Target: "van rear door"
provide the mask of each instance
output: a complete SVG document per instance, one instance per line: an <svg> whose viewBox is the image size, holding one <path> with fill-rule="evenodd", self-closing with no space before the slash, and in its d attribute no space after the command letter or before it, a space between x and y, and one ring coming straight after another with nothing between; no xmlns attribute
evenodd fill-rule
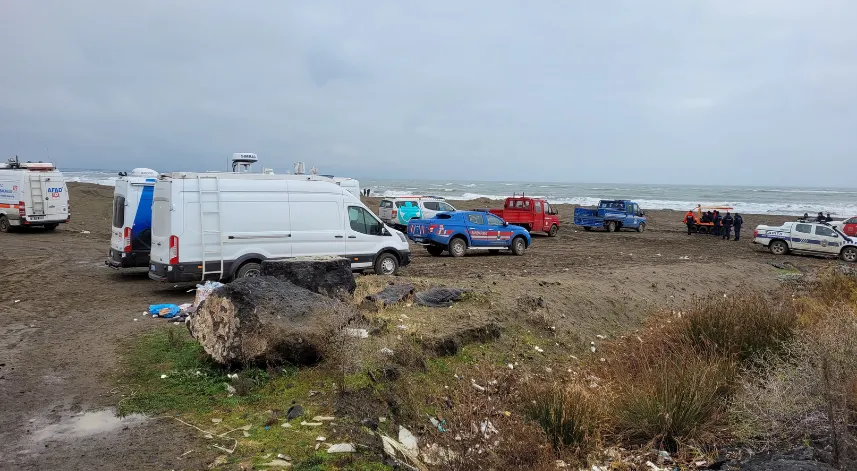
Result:
<svg viewBox="0 0 857 471"><path fill-rule="evenodd" d="M123 229L125 226L125 216L128 198L127 191L129 187L128 182L119 180L116 184L114 191L112 214L111 243L111 249L121 252L124 251L125 243Z"/></svg>
<svg viewBox="0 0 857 471"><path fill-rule="evenodd" d="M44 207L45 220L53 221L66 220L68 216L68 190L62 176L59 172L51 172L42 176L41 180L45 202Z"/></svg>
<svg viewBox="0 0 857 471"><path fill-rule="evenodd" d="M170 180L162 180L155 183L154 195L152 207L152 231L151 240L152 246L150 256L150 260L166 264L170 263L170 255L169 240L172 233L172 213L171 209L172 203L171 199L173 182Z"/></svg>

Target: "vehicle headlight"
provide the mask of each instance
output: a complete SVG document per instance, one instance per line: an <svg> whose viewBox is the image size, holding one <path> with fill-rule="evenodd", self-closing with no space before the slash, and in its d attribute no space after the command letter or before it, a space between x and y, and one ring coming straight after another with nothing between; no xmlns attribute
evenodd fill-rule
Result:
<svg viewBox="0 0 857 471"><path fill-rule="evenodd" d="M402 242L407 242L407 240L403 233L398 231L397 230L397 235L398 235Z"/></svg>

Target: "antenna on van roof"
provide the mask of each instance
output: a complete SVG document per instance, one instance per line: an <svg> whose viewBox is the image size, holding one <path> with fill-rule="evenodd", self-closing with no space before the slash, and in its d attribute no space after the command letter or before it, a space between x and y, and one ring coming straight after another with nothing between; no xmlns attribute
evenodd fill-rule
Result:
<svg viewBox="0 0 857 471"><path fill-rule="evenodd" d="M254 153L234 153L231 160L232 162L232 172L241 173L250 173L252 164L258 162L258 156Z"/></svg>

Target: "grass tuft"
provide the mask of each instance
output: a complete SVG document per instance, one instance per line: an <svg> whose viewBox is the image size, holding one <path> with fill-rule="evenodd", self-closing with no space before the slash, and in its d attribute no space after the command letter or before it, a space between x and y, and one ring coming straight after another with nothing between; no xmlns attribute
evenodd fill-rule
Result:
<svg viewBox="0 0 857 471"><path fill-rule="evenodd" d="M770 351L776 350L790 340L797 324L797 317L794 311L783 304L754 293L740 293L733 296L725 297L713 296L695 301L683 322L678 324L678 333L700 353L726 357L733 357L742 362Z"/></svg>
<svg viewBox="0 0 857 471"><path fill-rule="evenodd" d="M529 418L537 423L545 432L553 447L557 451L570 448L575 453L582 455L596 447L599 442L604 423L604 411L600 400L581 387L577 385L565 388L555 387L534 394L526 411Z"/></svg>

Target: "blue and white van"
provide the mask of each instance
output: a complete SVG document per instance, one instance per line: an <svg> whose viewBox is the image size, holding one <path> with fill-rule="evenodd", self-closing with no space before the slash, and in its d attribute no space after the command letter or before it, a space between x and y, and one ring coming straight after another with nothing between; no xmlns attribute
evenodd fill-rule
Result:
<svg viewBox="0 0 857 471"><path fill-rule="evenodd" d="M105 263L112 268L148 267L150 258L151 242L152 210L154 187L158 177L158 173L152 169L144 168L137 168L128 173L119 173L120 177L116 182L114 193L112 216L112 231L110 248L108 257Z"/></svg>

